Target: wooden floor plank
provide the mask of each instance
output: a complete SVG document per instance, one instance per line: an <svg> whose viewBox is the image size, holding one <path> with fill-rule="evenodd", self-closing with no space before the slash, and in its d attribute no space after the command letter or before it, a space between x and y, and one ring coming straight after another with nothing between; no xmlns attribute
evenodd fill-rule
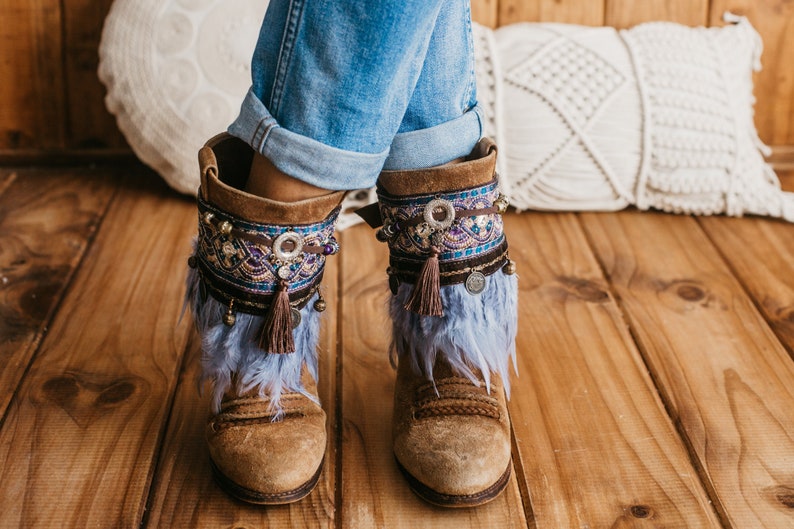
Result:
<svg viewBox="0 0 794 529"><path fill-rule="evenodd" d="M594 528L663 527L690 528L721 527L686 452L656 392L575 217L570 214L527 214L506 216L506 230L511 239L511 258L517 262L520 288L518 352L518 371L510 404L516 442L538 529L590 527Z"/></svg>
<svg viewBox="0 0 794 529"><path fill-rule="evenodd" d="M395 373L389 365L388 354L391 327L387 319L386 246L376 242L373 233L366 226L355 226L342 233L341 327L342 349L342 471L341 528L424 528L445 529L484 528L503 529L527 526L516 481L514 476L507 491L493 502L479 508L454 510L431 506L413 495L397 469L392 451L391 434L392 403Z"/></svg>
<svg viewBox="0 0 794 529"><path fill-rule="evenodd" d="M250 527L287 528L329 528L334 526L336 451L335 419L336 383L336 338L337 274L337 259L329 259L323 282L323 293L330 310L325 312L320 343L320 396L328 418L329 441L323 473L317 487L308 498L291 505L265 508L236 501L222 491L213 481L208 461L209 457L204 439L204 430L209 409L208 394L200 400L196 390L196 382L200 369L198 340L195 335L188 349L185 368L179 384L166 438L154 480L150 516L146 526L150 528L185 528Z"/></svg>
<svg viewBox="0 0 794 529"><path fill-rule="evenodd" d="M152 467L189 329L186 321L178 326L189 234L195 229L195 206L188 200L176 199L163 185L144 178L147 183L122 185L54 320L37 356L10 405L0 436L0 527L139 527Z"/></svg>
<svg viewBox="0 0 794 529"><path fill-rule="evenodd" d="M66 288L114 194L114 182L108 178L107 171L73 170L25 171L21 173L7 173L0 178L0 418L4 415L11 398L31 360L54 309L61 299Z"/></svg>
<svg viewBox="0 0 794 529"><path fill-rule="evenodd" d="M608 215L586 214L581 217L602 265L617 292L645 358L675 420L679 422L692 454L696 457L724 521L734 528L791 528L794 520L791 498L794 487L794 414L794 363L693 218L649 213L626 212Z"/></svg>
<svg viewBox="0 0 794 529"><path fill-rule="evenodd" d="M794 224L774 220L755 218L740 219L719 217L700 218L701 225L733 271L748 291L786 349L794 358Z"/></svg>

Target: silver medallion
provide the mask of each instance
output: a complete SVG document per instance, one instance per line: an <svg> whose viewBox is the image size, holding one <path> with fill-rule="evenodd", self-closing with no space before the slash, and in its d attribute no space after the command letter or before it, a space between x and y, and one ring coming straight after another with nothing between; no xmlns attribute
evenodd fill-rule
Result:
<svg viewBox="0 0 794 529"><path fill-rule="evenodd" d="M431 228L435 230L444 230L448 228L453 224L456 215L453 203L447 200L439 199L433 199L424 207L423 215L425 223ZM437 219L435 215L442 212L443 218Z"/></svg>
<svg viewBox="0 0 794 529"><path fill-rule="evenodd" d="M477 295L484 291L486 284L486 278L481 272L475 271L469 274L465 282L465 287L468 293L472 295Z"/></svg>
<svg viewBox="0 0 794 529"><path fill-rule="evenodd" d="M288 231L279 235L272 243L272 250L277 259L288 263L293 261L302 253L304 242L302 235L293 231Z"/></svg>
<svg viewBox="0 0 794 529"><path fill-rule="evenodd" d="M292 328L294 329L298 327L300 325L302 318L300 311L294 307L292 307L291 310L291 318Z"/></svg>

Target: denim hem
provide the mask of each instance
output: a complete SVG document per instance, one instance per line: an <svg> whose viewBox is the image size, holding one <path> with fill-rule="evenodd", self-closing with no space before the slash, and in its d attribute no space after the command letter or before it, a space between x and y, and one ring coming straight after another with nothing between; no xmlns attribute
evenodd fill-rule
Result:
<svg viewBox="0 0 794 529"><path fill-rule="evenodd" d="M230 134L241 139L250 145L253 149L266 157L281 171L297 179L315 186L331 190L348 190L366 188L373 186L389 153L388 149L380 153L362 153L335 148L308 137L290 131L280 126L257 96L250 89L242 103L240 115L227 129Z"/></svg>
<svg viewBox="0 0 794 529"><path fill-rule="evenodd" d="M388 170L406 170L426 168L445 164L455 159L469 155L474 147L481 138L483 133L483 120L481 108L477 105L469 110L459 117L432 127L397 134L392 141L390 152L383 169Z"/></svg>

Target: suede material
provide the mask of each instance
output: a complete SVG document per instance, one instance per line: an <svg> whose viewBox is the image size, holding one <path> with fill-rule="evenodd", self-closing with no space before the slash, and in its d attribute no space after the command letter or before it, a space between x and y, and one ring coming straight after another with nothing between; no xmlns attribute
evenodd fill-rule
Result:
<svg viewBox="0 0 794 529"><path fill-rule="evenodd" d="M209 419L206 430L206 437L210 455L217 468L229 479L242 487L261 494L277 495L297 489L310 481L322 464L326 448L326 414L317 403L298 393L282 394L281 401L284 413L283 419L274 422L268 398L253 394L225 397L222 403L221 412ZM310 376L304 376L307 390L316 396L316 385Z"/></svg>
<svg viewBox="0 0 794 529"><path fill-rule="evenodd" d="M450 368L438 361L433 374L441 397L437 397L431 387L428 395L427 381L414 373L407 362L401 362L398 368L394 402L393 433L394 452L400 464L415 478L436 492L456 496L474 495L486 490L501 478L511 461L510 424L502 382L498 375L492 374L490 395L484 390L484 383L479 388L466 379L454 376ZM499 418L475 413L465 414L459 410L479 409L483 412L496 412ZM418 418L422 413L435 407L441 409L431 416ZM442 412L450 409L458 409L455 414Z"/></svg>
<svg viewBox="0 0 794 529"><path fill-rule="evenodd" d="M479 386L453 370L440 350L432 369L433 384L414 370L407 354L400 358L396 381L393 420L393 449L399 464L416 480L436 493L456 498L447 506L474 505L493 499L488 489L499 491L497 484L503 479L511 461L510 421L507 409L503 381L498 373L490 373L490 393L481 372L470 366L479 380ZM432 168L410 171L386 171L381 174L379 184L389 195L405 197L455 191L487 184L495 178L496 146L490 139L482 139L465 161Z"/></svg>
<svg viewBox="0 0 794 529"><path fill-rule="evenodd" d="M485 184L493 180L495 172L497 148L494 142L488 138L483 138L475 147L471 154L463 162L423 169L402 171L383 171L379 177L379 183L385 191L394 196L402 196L421 195L474 187Z"/></svg>
<svg viewBox="0 0 794 529"><path fill-rule="evenodd" d="M246 143L225 133L212 138L199 152L199 161L201 173L201 195L204 200L237 217L251 222L288 225L314 223L324 220L341 202L345 195L344 191L333 192L319 197L289 203L276 201L243 192L253 157L253 151Z"/></svg>

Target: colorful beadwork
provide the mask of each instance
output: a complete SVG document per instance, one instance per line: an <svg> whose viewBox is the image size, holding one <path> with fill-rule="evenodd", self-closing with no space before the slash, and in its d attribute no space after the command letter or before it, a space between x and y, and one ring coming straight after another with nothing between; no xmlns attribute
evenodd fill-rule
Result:
<svg viewBox="0 0 794 529"><path fill-rule="evenodd" d="M500 194L497 188L497 182L494 181L486 185L454 192L401 198L383 195L379 197L381 214L384 224L382 232L387 239L393 256L424 258L430 253L431 245L439 248L439 261L453 261L472 258L484 253L502 244L504 239L501 215L494 213L467 217L466 211L490 208L499 200ZM416 217L426 218L426 213L435 205L439 208L443 207L448 219L450 215L448 204L453 205L455 212L451 224L442 229L436 229L438 222L434 225L427 222L413 223L409 222Z"/></svg>
<svg viewBox="0 0 794 529"><path fill-rule="evenodd" d="M334 223L338 214L337 209L322 222L314 224L283 226L253 223L233 217L199 199L199 229L197 258L202 267L210 272L215 279L250 294L268 296L275 292L280 280L286 280L289 284L289 292L297 291L311 286L323 269L326 256L339 252L339 246L333 235Z"/></svg>

